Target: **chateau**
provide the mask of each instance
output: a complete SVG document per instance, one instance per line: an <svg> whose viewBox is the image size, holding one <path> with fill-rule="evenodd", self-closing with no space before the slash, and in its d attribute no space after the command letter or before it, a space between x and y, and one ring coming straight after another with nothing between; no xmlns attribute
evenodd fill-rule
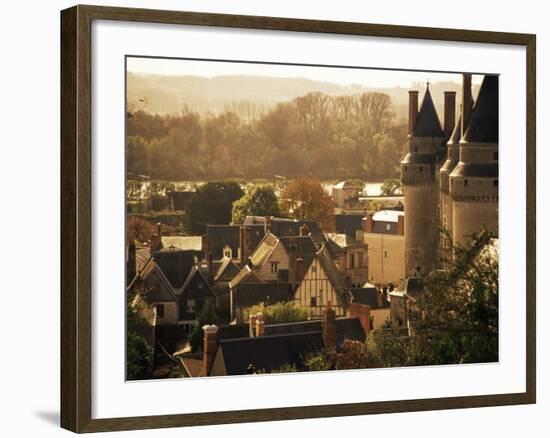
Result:
<svg viewBox="0 0 550 438"><path fill-rule="evenodd" d="M498 76L485 75L475 103L472 98L471 74L464 74L463 79L460 115L456 116L456 92L445 92L443 127L440 122L430 92L428 83L419 111L418 106L418 91L409 91L409 119L408 152L401 163L401 180L404 188L405 210L405 276L412 277L425 274L438 267L442 259L451 257L449 235L455 243L464 244L473 233L486 229L498 235Z"/></svg>

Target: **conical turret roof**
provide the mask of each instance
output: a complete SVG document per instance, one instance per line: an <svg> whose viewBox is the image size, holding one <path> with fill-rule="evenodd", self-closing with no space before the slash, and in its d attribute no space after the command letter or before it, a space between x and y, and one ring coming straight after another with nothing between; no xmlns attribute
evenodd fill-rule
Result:
<svg viewBox="0 0 550 438"><path fill-rule="evenodd" d="M447 144L452 145L458 145L460 141L461 137L461 134L462 116L460 115L457 120L457 122L449 139L447 143Z"/></svg>
<svg viewBox="0 0 550 438"><path fill-rule="evenodd" d="M499 104L498 91L498 76L488 75L484 77L477 100L473 109L469 124L462 139L463 142L486 143L498 143L498 132L499 128L498 121L498 109Z"/></svg>
<svg viewBox="0 0 550 438"><path fill-rule="evenodd" d="M444 137L445 135L443 131L428 87L427 88L415 124L412 135L418 137Z"/></svg>

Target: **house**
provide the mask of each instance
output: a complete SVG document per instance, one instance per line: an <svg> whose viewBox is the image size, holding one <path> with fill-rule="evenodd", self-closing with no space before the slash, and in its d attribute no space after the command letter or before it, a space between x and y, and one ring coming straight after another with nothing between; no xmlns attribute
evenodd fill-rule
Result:
<svg viewBox="0 0 550 438"><path fill-rule="evenodd" d="M314 241L311 232L306 235L307 227L301 226L301 235L293 237L278 237L270 232L266 234L239 273L229 284L231 296L231 317L239 320L246 308L259 303L272 303L293 300L296 305L307 308L311 311L313 316L320 317L322 309L328 301L335 303L334 307L338 315L344 315L348 300L344 293L344 280L325 245L317 246Z"/></svg>
<svg viewBox="0 0 550 438"><path fill-rule="evenodd" d="M381 328L386 321L390 319L390 303L387 297L383 292L378 290L375 286L369 283L365 283L362 287L356 288L352 288L350 291L352 304L357 303L368 306L370 309L370 315L372 322L372 328L375 329Z"/></svg>
<svg viewBox="0 0 550 438"><path fill-rule="evenodd" d="M400 327L406 328L410 328L409 315L409 311L415 304L424 291L424 281L422 277L409 277L402 282L394 291L389 292L390 308L390 319Z"/></svg>
<svg viewBox="0 0 550 438"><path fill-rule="evenodd" d="M184 332L190 330L202 308L206 300L215 300L216 296L199 266L194 251L185 251L170 247L153 253L128 287L128 292L134 294L140 292L144 301L156 309L156 326L172 325L181 327Z"/></svg>
<svg viewBox="0 0 550 438"><path fill-rule="evenodd" d="M358 232L358 236L368 247L369 282L374 284L383 285L390 283L399 284L405 276L405 236L404 219L405 213L397 210L382 210L372 215L367 215L363 222L363 232Z"/></svg>
<svg viewBox="0 0 550 438"><path fill-rule="evenodd" d="M324 352L337 353L346 340L358 341L362 343L366 342L367 334L359 318L337 318L330 304L325 309L323 320L307 321L269 325L264 322L261 314L251 316L248 326L248 334L246 329L226 331L211 325L203 327L204 335L203 366L199 376L241 375L284 371L288 366L300 371L307 371L306 361L309 356ZM184 363L187 358L180 358Z"/></svg>
<svg viewBox="0 0 550 438"><path fill-rule="evenodd" d="M294 293L294 302L297 307L306 308L310 311L312 317L317 318L321 317L322 313L328 302L334 303L333 306L334 310L339 317L345 315L349 302L349 297L346 291L344 283L344 276L340 273L329 252L326 246L322 246L320 250L316 252L311 260L305 259L301 262L302 257L297 257L297 286ZM300 272L304 272L303 277Z"/></svg>
<svg viewBox="0 0 550 438"><path fill-rule="evenodd" d="M239 225L207 225L206 228L204 251L211 275L214 274L213 270L214 266L212 262L228 258L238 263L244 264L250 254L263 238L265 234L264 225L251 225L247 226Z"/></svg>
<svg viewBox="0 0 550 438"><path fill-rule="evenodd" d="M340 272L353 287L358 287L367 281L368 277L367 252L368 246L364 243L355 239L347 234L327 233L327 247Z"/></svg>
<svg viewBox="0 0 550 438"><path fill-rule="evenodd" d="M276 236L281 237L290 237L310 234L315 244L319 246L326 243L324 235L317 222L313 221L292 219L266 216L246 216L243 222L243 226L264 225L265 233L270 232Z"/></svg>
<svg viewBox="0 0 550 438"><path fill-rule="evenodd" d="M352 208L358 204L359 196L363 188L363 184L356 182L352 180L345 180L347 181L342 181L332 187L332 191L331 195L336 208L343 209Z"/></svg>
<svg viewBox="0 0 550 438"><path fill-rule="evenodd" d="M356 238L357 232L362 230L362 220L365 214L361 213L347 213L345 214L335 214L335 225L336 233L340 234L344 234L354 239Z"/></svg>

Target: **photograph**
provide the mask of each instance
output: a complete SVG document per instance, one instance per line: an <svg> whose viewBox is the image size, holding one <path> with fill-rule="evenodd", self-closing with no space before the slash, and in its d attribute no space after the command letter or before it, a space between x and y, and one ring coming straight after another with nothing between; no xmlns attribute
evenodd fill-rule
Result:
<svg viewBox="0 0 550 438"><path fill-rule="evenodd" d="M125 151L126 183L125 289L118 292L126 301L126 381L307 372L325 372L377 368L461 365L499 362L499 75L480 72L406 70L326 65L272 63L237 60L125 56Z"/></svg>

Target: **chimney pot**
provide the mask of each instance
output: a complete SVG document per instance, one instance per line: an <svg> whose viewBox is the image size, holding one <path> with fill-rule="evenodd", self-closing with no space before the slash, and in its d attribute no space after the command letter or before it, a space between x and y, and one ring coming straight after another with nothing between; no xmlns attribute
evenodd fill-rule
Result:
<svg viewBox="0 0 550 438"><path fill-rule="evenodd" d="M263 314L261 313L259 313L255 316L257 317L256 322L256 336L263 336L265 332L265 323L263 320Z"/></svg>
<svg viewBox="0 0 550 438"><path fill-rule="evenodd" d="M249 336L251 337L255 337L256 335L256 329L257 315L251 313L249 317Z"/></svg>
<svg viewBox="0 0 550 438"><path fill-rule="evenodd" d="M218 342L217 337L218 327L215 325L205 325L202 327L204 335L203 362L202 376L209 376L212 368L213 363L218 346Z"/></svg>

